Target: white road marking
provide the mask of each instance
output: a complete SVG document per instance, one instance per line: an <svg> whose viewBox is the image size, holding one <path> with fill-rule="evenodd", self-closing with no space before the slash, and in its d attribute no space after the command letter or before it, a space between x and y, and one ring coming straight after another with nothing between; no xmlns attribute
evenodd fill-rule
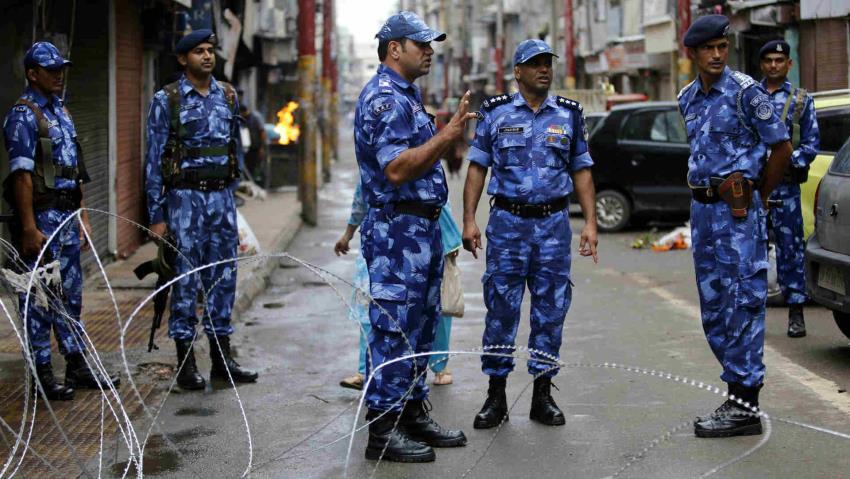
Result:
<svg viewBox="0 0 850 479"><path fill-rule="evenodd" d="M838 393L840 386L834 382L820 376L793 361L766 343L764 347L765 357L765 363L771 371L775 371L796 381L808 389L822 400L846 414L850 415L850 400L847 399L847 395ZM646 291L653 293L686 317L697 318L701 316L699 307L661 286L645 275L640 273L624 273L606 268L599 272L605 275L621 276L640 285Z"/></svg>

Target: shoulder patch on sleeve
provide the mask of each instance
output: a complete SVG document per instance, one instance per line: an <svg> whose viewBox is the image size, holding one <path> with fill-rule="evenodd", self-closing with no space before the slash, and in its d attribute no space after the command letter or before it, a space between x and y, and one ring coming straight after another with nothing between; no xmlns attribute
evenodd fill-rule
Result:
<svg viewBox="0 0 850 479"><path fill-rule="evenodd" d="M579 112L583 111L583 106L577 101L567 98L559 96L556 96L556 100L557 104L563 107L579 111Z"/></svg>
<svg viewBox="0 0 850 479"><path fill-rule="evenodd" d="M765 101L769 100L769 96L766 94L762 93L757 95L750 101L751 106L756 106Z"/></svg>
<svg viewBox="0 0 850 479"><path fill-rule="evenodd" d="M731 71L731 77L735 82L739 84L742 89L748 88L756 84L755 80L750 76L738 71Z"/></svg>
<svg viewBox="0 0 850 479"><path fill-rule="evenodd" d="M501 94L485 99L482 104L482 108L489 111L500 105L505 104L511 101L512 99L511 95Z"/></svg>
<svg viewBox="0 0 850 479"><path fill-rule="evenodd" d="M755 110L757 118L763 120L769 120L774 113L774 108L772 103L769 100L758 103Z"/></svg>
<svg viewBox="0 0 850 479"><path fill-rule="evenodd" d="M392 109L394 107L393 106L392 102L387 102L380 104L376 105L373 109L373 113L377 115Z"/></svg>
<svg viewBox="0 0 850 479"><path fill-rule="evenodd" d="M397 102L394 97L388 97L379 95L375 96L369 101L368 106L369 111L375 116L380 115L395 108Z"/></svg>

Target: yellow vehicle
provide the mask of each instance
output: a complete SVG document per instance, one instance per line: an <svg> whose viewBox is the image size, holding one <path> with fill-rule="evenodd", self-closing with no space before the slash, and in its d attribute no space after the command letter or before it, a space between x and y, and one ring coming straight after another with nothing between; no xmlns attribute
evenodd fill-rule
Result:
<svg viewBox="0 0 850 479"><path fill-rule="evenodd" d="M815 93L813 95L820 135L820 152L810 166L807 182L801 185L801 205L804 224L804 235L807 239L814 230L814 216L813 211L815 200L815 194L819 183L828 169L836 153L850 136L850 90L838 90Z"/></svg>

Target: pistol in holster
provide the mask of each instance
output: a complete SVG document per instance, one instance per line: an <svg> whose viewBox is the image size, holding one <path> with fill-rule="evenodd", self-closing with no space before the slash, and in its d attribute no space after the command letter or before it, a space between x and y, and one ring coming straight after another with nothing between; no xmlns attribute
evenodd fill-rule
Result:
<svg viewBox="0 0 850 479"><path fill-rule="evenodd" d="M711 178L712 183L716 183L717 191L722 200L726 202L729 206L733 217L739 219L745 219L748 214L748 210L752 200L753 194L753 182L745 178L742 172L734 172L726 178Z"/></svg>

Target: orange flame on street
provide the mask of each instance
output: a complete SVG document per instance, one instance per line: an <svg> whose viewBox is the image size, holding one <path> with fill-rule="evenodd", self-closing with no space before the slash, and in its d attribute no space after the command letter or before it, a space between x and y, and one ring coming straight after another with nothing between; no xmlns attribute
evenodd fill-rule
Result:
<svg viewBox="0 0 850 479"><path fill-rule="evenodd" d="M282 145L286 145L297 142L300 135L300 126L294 123L294 118L293 113L300 105L296 102L291 101L277 112L278 121L276 124L274 129L280 136L278 143Z"/></svg>

